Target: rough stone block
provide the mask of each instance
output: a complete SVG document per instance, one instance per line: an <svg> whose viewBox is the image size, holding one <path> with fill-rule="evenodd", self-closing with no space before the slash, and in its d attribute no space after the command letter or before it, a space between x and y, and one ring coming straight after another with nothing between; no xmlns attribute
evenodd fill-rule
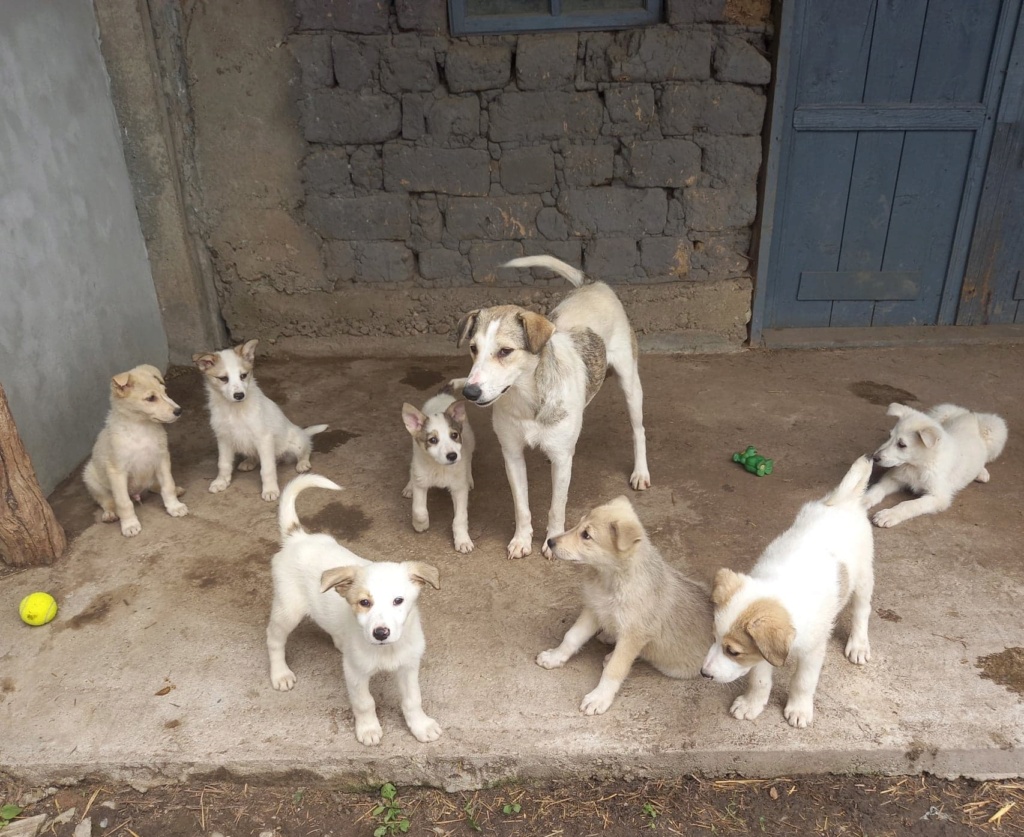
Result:
<svg viewBox="0 0 1024 837"><path fill-rule="evenodd" d="M605 104L612 124L612 133L616 135L627 133L641 133L656 123L657 113L653 86L646 84L616 84L605 87L603 91Z"/></svg>
<svg viewBox="0 0 1024 837"><path fill-rule="evenodd" d="M325 29L363 34L382 34L388 32L388 0L295 0L299 29Z"/></svg>
<svg viewBox="0 0 1024 837"><path fill-rule="evenodd" d="M446 215L446 229L456 240L475 239L508 239L531 238L537 236L536 219L542 205L539 195L508 197L480 198L453 197L449 200Z"/></svg>
<svg viewBox="0 0 1024 837"><path fill-rule="evenodd" d="M408 94L402 98L402 135L404 139L413 140L423 139L433 145L465 146L480 138L480 107L478 97L474 94L440 97L421 94Z"/></svg>
<svg viewBox="0 0 1024 837"><path fill-rule="evenodd" d="M374 195L356 198L339 198L313 194L307 195L305 210L307 220L314 229L326 238L345 240L404 240L411 234L410 203L408 196L393 194Z"/></svg>
<svg viewBox="0 0 1024 837"><path fill-rule="evenodd" d="M379 283L391 283L406 282L414 279L416 263L414 254L405 244L391 241L374 241L365 243L356 250L356 265L357 281Z"/></svg>
<svg viewBox="0 0 1024 837"><path fill-rule="evenodd" d="M500 182L505 191L515 194L547 192L551 190L555 182L554 155L548 146L537 146L503 151L500 161Z"/></svg>
<svg viewBox="0 0 1024 837"><path fill-rule="evenodd" d="M487 195L490 188L490 156L486 150L461 149L413 148L395 143L384 145L383 157L384 173L384 187L387 191L430 192L455 195Z"/></svg>
<svg viewBox="0 0 1024 837"><path fill-rule="evenodd" d="M649 279L667 278L680 279L686 278L690 272L692 247L688 239L679 237L643 238L640 243L641 264Z"/></svg>
<svg viewBox="0 0 1024 837"><path fill-rule="evenodd" d="M727 0L666 0L666 19L669 24L681 24L715 22L721 22L725 20Z"/></svg>
<svg viewBox="0 0 1024 837"><path fill-rule="evenodd" d="M334 86L334 71L330 36L319 34L300 34L289 37L288 45L299 66L303 88L307 90Z"/></svg>
<svg viewBox="0 0 1024 837"><path fill-rule="evenodd" d="M419 253L419 273L423 278L443 284L463 284L470 280L472 275L468 259L457 251L441 248L433 248Z"/></svg>
<svg viewBox="0 0 1024 837"><path fill-rule="evenodd" d="M395 7L399 29L435 33L447 33L447 5L445 0L395 0Z"/></svg>
<svg viewBox="0 0 1024 837"><path fill-rule="evenodd" d="M584 271L591 278L609 282L626 283L633 281L635 277L635 268L638 260L637 243L633 238L609 237L600 237L587 242L584 251Z"/></svg>
<svg viewBox="0 0 1024 837"><path fill-rule="evenodd" d="M550 90L573 85L575 76L578 38L575 32L544 34L523 34L518 37L516 56L516 81L520 90Z"/></svg>
<svg viewBox="0 0 1024 837"><path fill-rule="evenodd" d="M615 150L611 145L574 145L568 147L564 153L563 174L567 185L574 186L598 186L608 184L613 178Z"/></svg>
<svg viewBox="0 0 1024 837"><path fill-rule="evenodd" d="M361 96L333 89L311 93L303 102L303 131L306 141L341 145L351 144L381 143L398 136L401 128L401 109L398 101L389 96L379 95Z"/></svg>
<svg viewBox="0 0 1024 837"><path fill-rule="evenodd" d="M323 245L322 252L326 277L332 283L353 281L356 277L355 256L351 243L343 241L328 241Z"/></svg>
<svg viewBox="0 0 1024 837"><path fill-rule="evenodd" d="M515 141L520 142L538 142L563 138L569 132L575 137L595 137L599 135L604 116L604 109L597 93L525 92L507 92L500 95L489 107L489 138L495 142Z"/></svg>
<svg viewBox="0 0 1024 837"><path fill-rule="evenodd" d="M753 183L749 189L692 187L685 190L683 197L683 202L686 224L689 229L699 231L715 231L752 225L756 215L756 193Z"/></svg>
<svg viewBox="0 0 1024 837"><path fill-rule="evenodd" d="M623 156L628 166L626 181L630 186L680 188L694 184L701 171L701 148L693 142L683 139L669 139L649 142L637 142L624 147Z"/></svg>
<svg viewBox="0 0 1024 837"><path fill-rule="evenodd" d="M380 150L375 146L368 145L355 149L350 158L349 167L354 184L363 189L373 191L381 191L383 184L383 170Z"/></svg>
<svg viewBox="0 0 1024 837"><path fill-rule="evenodd" d="M437 65L433 49L425 48L391 49L383 51L381 59L381 86L385 92L393 93L412 92L424 92L434 90L438 84L438 74Z"/></svg>
<svg viewBox="0 0 1024 837"><path fill-rule="evenodd" d="M350 191L352 182L350 174L348 156L342 148L314 149L304 160L302 166L303 180L308 190L325 193L342 194Z"/></svg>
<svg viewBox="0 0 1024 837"><path fill-rule="evenodd" d="M453 42L448 51L445 66L445 74L449 90L455 93L503 88L509 82L511 75L511 48L503 45L474 45L461 42Z"/></svg>
<svg viewBox="0 0 1024 837"><path fill-rule="evenodd" d="M721 81L755 85L768 85L771 80L771 66L769 60L748 41L738 36L724 36L719 44L714 54L714 68L715 78Z"/></svg>
<svg viewBox="0 0 1024 837"><path fill-rule="evenodd" d="M331 40L331 46L333 61L334 78L340 90L353 91L360 90L372 81L373 75L379 66L380 50L377 45L358 39L342 35L336 35Z"/></svg>
<svg viewBox="0 0 1024 837"><path fill-rule="evenodd" d="M760 135L763 126L766 102L763 94L751 88L732 84L687 84L681 85L667 85L662 94L660 106L660 119L663 133L667 135L689 135L699 130L715 134Z"/></svg>
<svg viewBox="0 0 1024 837"><path fill-rule="evenodd" d="M568 225L564 216L553 207L544 207L537 215L536 222L538 230L542 236L551 241L563 241L569 237Z"/></svg>
<svg viewBox="0 0 1024 837"><path fill-rule="evenodd" d="M436 197L424 195L417 198L414 205L415 212L414 221L414 235L418 235L423 240L433 243L441 242L444 224L443 216L440 211Z"/></svg>
<svg viewBox="0 0 1024 837"><path fill-rule="evenodd" d="M561 191L558 200L558 209L567 217L572 234L588 236L605 235L630 235L636 237L661 234L667 218L667 198L662 189L636 189L625 187L611 186Z"/></svg>
<svg viewBox="0 0 1024 837"><path fill-rule="evenodd" d="M716 136L705 134L697 134L696 141L703 149L703 170L721 184L712 185L749 186L756 184L762 161L762 139L757 136L744 137L740 136Z"/></svg>
<svg viewBox="0 0 1024 837"><path fill-rule="evenodd" d="M653 27L646 29L629 31L617 34L608 52L609 72L611 80L629 82L699 81L710 78L714 37L710 30L674 30L667 27Z"/></svg>
<svg viewBox="0 0 1024 837"><path fill-rule="evenodd" d="M748 228L717 233L691 235L693 239L693 263L695 267L706 272L710 278L717 279L747 276L750 272L751 260L749 256L751 244L751 233Z"/></svg>
<svg viewBox="0 0 1024 837"><path fill-rule="evenodd" d="M491 242L472 242L469 251L469 258L472 270L473 283L490 285L501 284L516 284L523 281L522 276L530 276L526 271L499 270L499 266L512 259L523 255L523 247L519 241L505 241Z"/></svg>

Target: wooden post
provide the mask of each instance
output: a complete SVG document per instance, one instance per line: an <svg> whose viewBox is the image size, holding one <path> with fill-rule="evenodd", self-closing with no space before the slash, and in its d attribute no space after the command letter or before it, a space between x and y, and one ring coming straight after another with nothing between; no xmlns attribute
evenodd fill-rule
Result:
<svg viewBox="0 0 1024 837"><path fill-rule="evenodd" d="M67 544L65 533L43 495L29 456L19 436L2 385L0 385L0 559L13 566L49 565L63 554Z"/></svg>

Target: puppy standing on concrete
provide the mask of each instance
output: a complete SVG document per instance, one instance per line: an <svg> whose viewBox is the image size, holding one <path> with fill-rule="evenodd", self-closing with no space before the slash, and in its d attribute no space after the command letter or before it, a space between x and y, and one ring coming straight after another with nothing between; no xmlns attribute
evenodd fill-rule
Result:
<svg viewBox="0 0 1024 837"><path fill-rule="evenodd" d="M372 675L382 671L395 671L401 696L401 707L410 731L421 742L435 741L443 733L439 724L423 712L418 669L426 646L417 605L419 593L427 584L439 590L438 570L422 562L371 562L359 557L326 534L309 534L302 528L295 511L296 497L309 486L340 490L340 486L323 477L309 474L294 478L282 493L278 515L283 548L272 558L273 602L266 634L272 687L283 692L292 689L297 679L286 663L285 646L289 635L307 615L332 637L335 647L341 652L345 681L355 721L355 735L362 745L379 744L382 732L369 686Z"/></svg>
<svg viewBox="0 0 1024 837"><path fill-rule="evenodd" d="M507 550L509 559L531 554L533 531L529 505L525 446L539 447L551 461L552 496L543 551L550 558L549 539L565 530L565 511L575 448L582 426L584 409L600 389L609 365L616 371L626 398L633 432L634 468L629 482L636 491L650 487L642 412L643 393L638 373L636 340L620 301L608 285L598 282L583 286L583 273L550 256L515 258L503 267L543 267L558 273L578 288L555 308L550 319L518 306L506 305L471 311L458 324L458 345L468 342L474 362L463 391L464 397L482 407L494 404L493 425L500 442L515 506L516 530Z"/></svg>
<svg viewBox="0 0 1024 837"><path fill-rule="evenodd" d="M286 457L295 458L298 473L309 471L312 446L312 436L327 429L328 425L324 424L302 428L292 423L275 403L260 390L253 374L255 350L258 340L254 339L238 346L217 352L193 354L193 362L203 374L207 390L211 422L218 443L218 475L208 488L211 493L223 492L230 485L236 454L242 454L243 458L237 469L241 471L253 470L259 460L263 499L267 501L277 500L280 493L277 474L277 461Z"/></svg>
<svg viewBox="0 0 1024 837"><path fill-rule="evenodd" d="M141 365L115 376L111 380L111 408L83 473L83 478L88 491L103 511L102 520L107 523L120 519L121 533L127 537L136 536L142 528L134 510L133 499L141 501L141 492L158 488L168 514L174 517L187 516L188 508L176 498L184 491L176 486L172 474L166 431L163 425L175 422L183 410L167 396L164 381L158 369L150 365Z"/></svg>
<svg viewBox="0 0 1024 837"><path fill-rule="evenodd" d="M871 460L865 455L853 465L837 488L821 500L808 503L800 510L792 527L768 545L748 576L722 568L716 577L711 598L715 606L714 640L700 672L720 683L729 683L750 672L747 693L735 699L730 710L734 718L752 720L759 716L767 704L772 684L772 668L793 659L796 664L784 713L791 726L802 728L812 724L814 695L834 622L848 600L852 600L852 628L845 652L850 662L861 665L871 657L867 630L873 589L873 534L862 500L872 470Z"/></svg>
<svg viewBox="0 0 1024 837"><path fill-rule="evenodd" d="M558 647L539 653L536 662L547 669L560 667L592 637L601 631L616 644L608 656L598 686L584 697L580 710L588 715L601 714L608 710L636 658L645 660L668 677L689 678L698 676L708 638L712 635L712 611L706 588L667 564L650 541L629 500L623 496L588 512L574 528L549 540L549 546L555 558L583 563L594 569L595 574L584 586L584 609Z"/></svg>
<svg viewBox="0 0 1024 837"><path fill-rule="evenodd" d="M985 465L1000 456L1007 439L1007 427L1003 419L994 414L974 413L952 404L941 404L924 413L898 403L892 403L887 414L899 418L888 440L874 453L874 461L890 470L866 493L865 502L869 509L882 501L887 495L906 488L921 496L876 513L872 519L879 527L891 527L917 516L939 512L949 508L955 495L973 481L985 483L991 479Z"/></svg>
<svg viewBox="0 0 1024 837"><path fill-rule="evenodd" d="M422 532L430 528L426 494L431 487L447 489L451 493L454 509L453 532L455 549L461 553L468 553L475 547L468 533L468 495L474 485L472 474L472 457L476 441L465 413L465 402L456 400L454 393L458 382L451 382L424 404L422 411L407 402L402 405L403 421L413 440L409 482L403 491L403 497L412 498L412 522L415 531Z"/></svg>

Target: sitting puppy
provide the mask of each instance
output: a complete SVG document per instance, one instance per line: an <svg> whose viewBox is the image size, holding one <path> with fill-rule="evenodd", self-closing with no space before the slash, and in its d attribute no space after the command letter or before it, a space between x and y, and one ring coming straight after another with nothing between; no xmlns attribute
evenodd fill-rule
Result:
<svg viewBox="0 0 1024 837"><path fill-rule="evenodd" d="M242 454L243 458L238 467L240 471L253 470L259 460L262 488L261 497L267 501L277 500L280 492L277 475L277 461L286 457L295 457L297 473L310 471L311 437L327 429L328 425L324 424L302 428L292 423L275 403L260 390L253 374L255 348L259 340L253 339L239 346L217 352L193 354L193 362L203 374L207 390L211 422L218 443L218 475L208 488L211 493L223 492L230 485L236 454Z"/></svg>
<svg viewBox="0 0 1024 837"><path fill-rule="evenodd" d="M975 413L951 404L939 405L924 413L898 403L892 403L887 414L899 418L888 439L874 454L874 461L890 470L866 493L865 504L870 509L890 494L906 487L921 496L877 512L872 519L879 527L891 527L917 516L943 511L951 505L954 496L971 482L988 482L990 477L985 465L1000 456L1007 439L1007 427L1003 419L993 414Z"/></svg>
<svg viewBox="0 0 1024 837"><path fill-rule="evenodd" d="M142 491L159 488L167 513L175 517L187 516L188 508L177 499L184 491L176 486L172 476L166 431L162 425L175 422L183 410L167 396L164 381L158 369L150 365L141 365L115 376L111 380L111 408L82 475L88 491L101 508L103 522L120 521L122 535L129 537L136 536L142 528L134 510L133 499L140 501Z"/></svg>
<svg viewBox="0 0 1024 837"><path fill-rule="evenodd" d="M396 671L403 714L411 732L421 742L435 741L443 733L439 724L423 712L419 682L419 668L425 645L417 604L419 592L427 584L439 589L438 570L421 562L370 562L352 553L327 534L308 534L300 524L295 511L296 496L307 487L341 488L324 477L310 474L293 478L282 494L278 513L283 547L272 559L273 600L267 635L272 687L283 692L292 689L297 679L286 663L285 646L289 635L307 615L332 637L335 647L343 654L343 672L354 718L356 739L365 746L379 743L383 734L369 687L371 676L381 671Z"/></svg>
<svg viewBox="0 0 1024 837"><path fill-rule="evenodd" d="M871 656L867 631L873 587L873 535L862 500L873 466L866 455L853 465L838 487L823 499L805 504L791 528L770 543L747 576L722 568L716 576L711 599L715 605L714 640L700 673L721 683L729 683L750 672L747 692L733 701L730 714L739 719L755 720L767 704L772 684L772 668L793 659L796 664L784 713L791 726L803 728L812 723L814 695L835 619L848 601L852 598L852 629L845 652L848 659L859 666Z"/></svg>
<svg viewBox="0 0 1024 837"><path fill-rule="evenodd" d="M584 697L580 710L588 715L601 714L608 710L637 657L671 678L696 678L711 629L712 612L706 588L669 565L650 541L628 498L621 496L588 512L573 529L548 540L553 557L589 565L595 572L583 588L585 607L558 647L540 653L535 661L545 669L559 668L591 638L602 631L614 644L597 687Z"/></svg>
<svg viewBox="0 0 1024 837"><path fill-rule="evenodd" d="M475 446L474 435L466 416L465 402L456 400L454 383L450 383L425 403L422 411L407 403L402 406L403 421L413 440L409 482L403 491L404 497L413 499L412 519L414 531L423 532L429 528L427 501L428 489L434 487L448 489L451 493L454 509L453 531L455 548L459 553L468 553L475 547L468 533L468 495L474 485L472 475L472 457Z"/></svg>

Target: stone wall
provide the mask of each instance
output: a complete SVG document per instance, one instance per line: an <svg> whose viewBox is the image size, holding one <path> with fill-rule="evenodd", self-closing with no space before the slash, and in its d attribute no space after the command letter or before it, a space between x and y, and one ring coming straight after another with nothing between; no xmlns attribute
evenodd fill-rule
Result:
<svg viewBox="0 0 1024 837"><path fill-rule="evenodd" d="M294 0L293 14L281 36L297 70L288 91L298 124L296 200L263 217L281 232L285 246L266 241L267 230L243 232L220 212L210 212L210 241L224 316L233 337L304 338L382 337L449 333L460 315L476 305L507 301L543 307L563 295L566 285L539 272L499 270L497 265L519 255L552 254L618 287L640 333L708 333L735 345L745 339L751 299L750 261L770 64L766 57L770 32L767 0L668 0L666 24L617 32L575 32L450 38L444 0ZM197 129L203 146L203 108L199 102ZM223 147L221 161L244 151ZM205 128L206 142L217 142L212 124Z"/></svg>

